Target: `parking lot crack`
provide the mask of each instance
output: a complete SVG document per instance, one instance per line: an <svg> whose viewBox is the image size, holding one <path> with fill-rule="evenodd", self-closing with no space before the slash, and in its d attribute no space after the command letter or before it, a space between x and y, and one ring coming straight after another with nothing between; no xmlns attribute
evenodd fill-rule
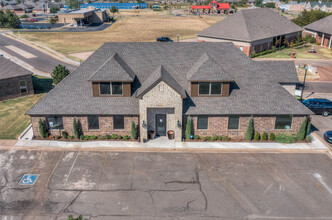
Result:
<svg viewBox="0 0 332 220"><path fill-rule="evenodd" d="M77 195L67 206L64 210L63 212L65 213L69 211L69 209L68 211L69 207L73 205L78 198L82 192L83 191L79 191Z"/></svg>
<svg viewBox="0 0 332 220"><path fill-rule="evenodd" d="M203 190L202 189L202 185L200 181L199 171L197 167L195 170L196 178L196 182L198 183L199 189L203 196L205 201L205 211L207 211L208 205L208 201L206 196Z"/></svg>

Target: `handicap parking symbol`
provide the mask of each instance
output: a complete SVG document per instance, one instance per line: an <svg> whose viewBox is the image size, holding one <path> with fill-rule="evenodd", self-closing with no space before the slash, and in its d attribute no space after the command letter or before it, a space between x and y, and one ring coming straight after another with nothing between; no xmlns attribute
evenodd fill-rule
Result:
<svg viewBox="0 0 332 220"><path fill-rule="evenodd" d="M39 175L33 174L25 174L22 178L19 183L19 185L33 185L36 181Z"/></svg>

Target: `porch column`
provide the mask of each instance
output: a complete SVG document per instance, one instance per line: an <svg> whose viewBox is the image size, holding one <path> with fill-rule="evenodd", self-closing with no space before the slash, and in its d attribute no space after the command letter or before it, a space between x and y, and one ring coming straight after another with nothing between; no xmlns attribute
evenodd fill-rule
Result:
<svg viewBox="0 0 332 220"><path fill-rule="evenodd" d="M324 36L324 32L322 36L321 46L323 46L324 38L325 34Z"/></svg>
<svg viewBox="0 0 332 220"><path fill-rule="evenodd" d="M332 49L331 48L332 38L332 34L330 37L328 48Z"/></svg>
<svg viewBox="0 0 332 220"><path fill-rule="evenodd" d="M281 37L280 35L279 42L279 50L281 47L282 35Z"/></svg>

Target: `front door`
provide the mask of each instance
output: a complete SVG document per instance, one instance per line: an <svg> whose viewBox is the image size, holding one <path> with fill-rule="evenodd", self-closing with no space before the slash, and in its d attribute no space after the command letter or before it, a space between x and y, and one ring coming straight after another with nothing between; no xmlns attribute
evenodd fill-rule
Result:
<svg viewBox="0 0 332 220"><path fill-rule="evenodd" d="M156 135L159 136L166 136L166 114L157 114L156 117Z"/></svg>

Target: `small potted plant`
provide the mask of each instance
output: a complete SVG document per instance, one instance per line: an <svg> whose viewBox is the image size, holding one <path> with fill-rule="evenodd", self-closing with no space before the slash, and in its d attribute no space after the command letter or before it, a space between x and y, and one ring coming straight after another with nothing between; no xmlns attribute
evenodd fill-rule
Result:
<svg viewBox="0 0 332 220"><path fill-rule="evenodd" d="M174 139L174 137L175 135L173 130L170 130L167 132L168 136L169 139Z"/></svg>

